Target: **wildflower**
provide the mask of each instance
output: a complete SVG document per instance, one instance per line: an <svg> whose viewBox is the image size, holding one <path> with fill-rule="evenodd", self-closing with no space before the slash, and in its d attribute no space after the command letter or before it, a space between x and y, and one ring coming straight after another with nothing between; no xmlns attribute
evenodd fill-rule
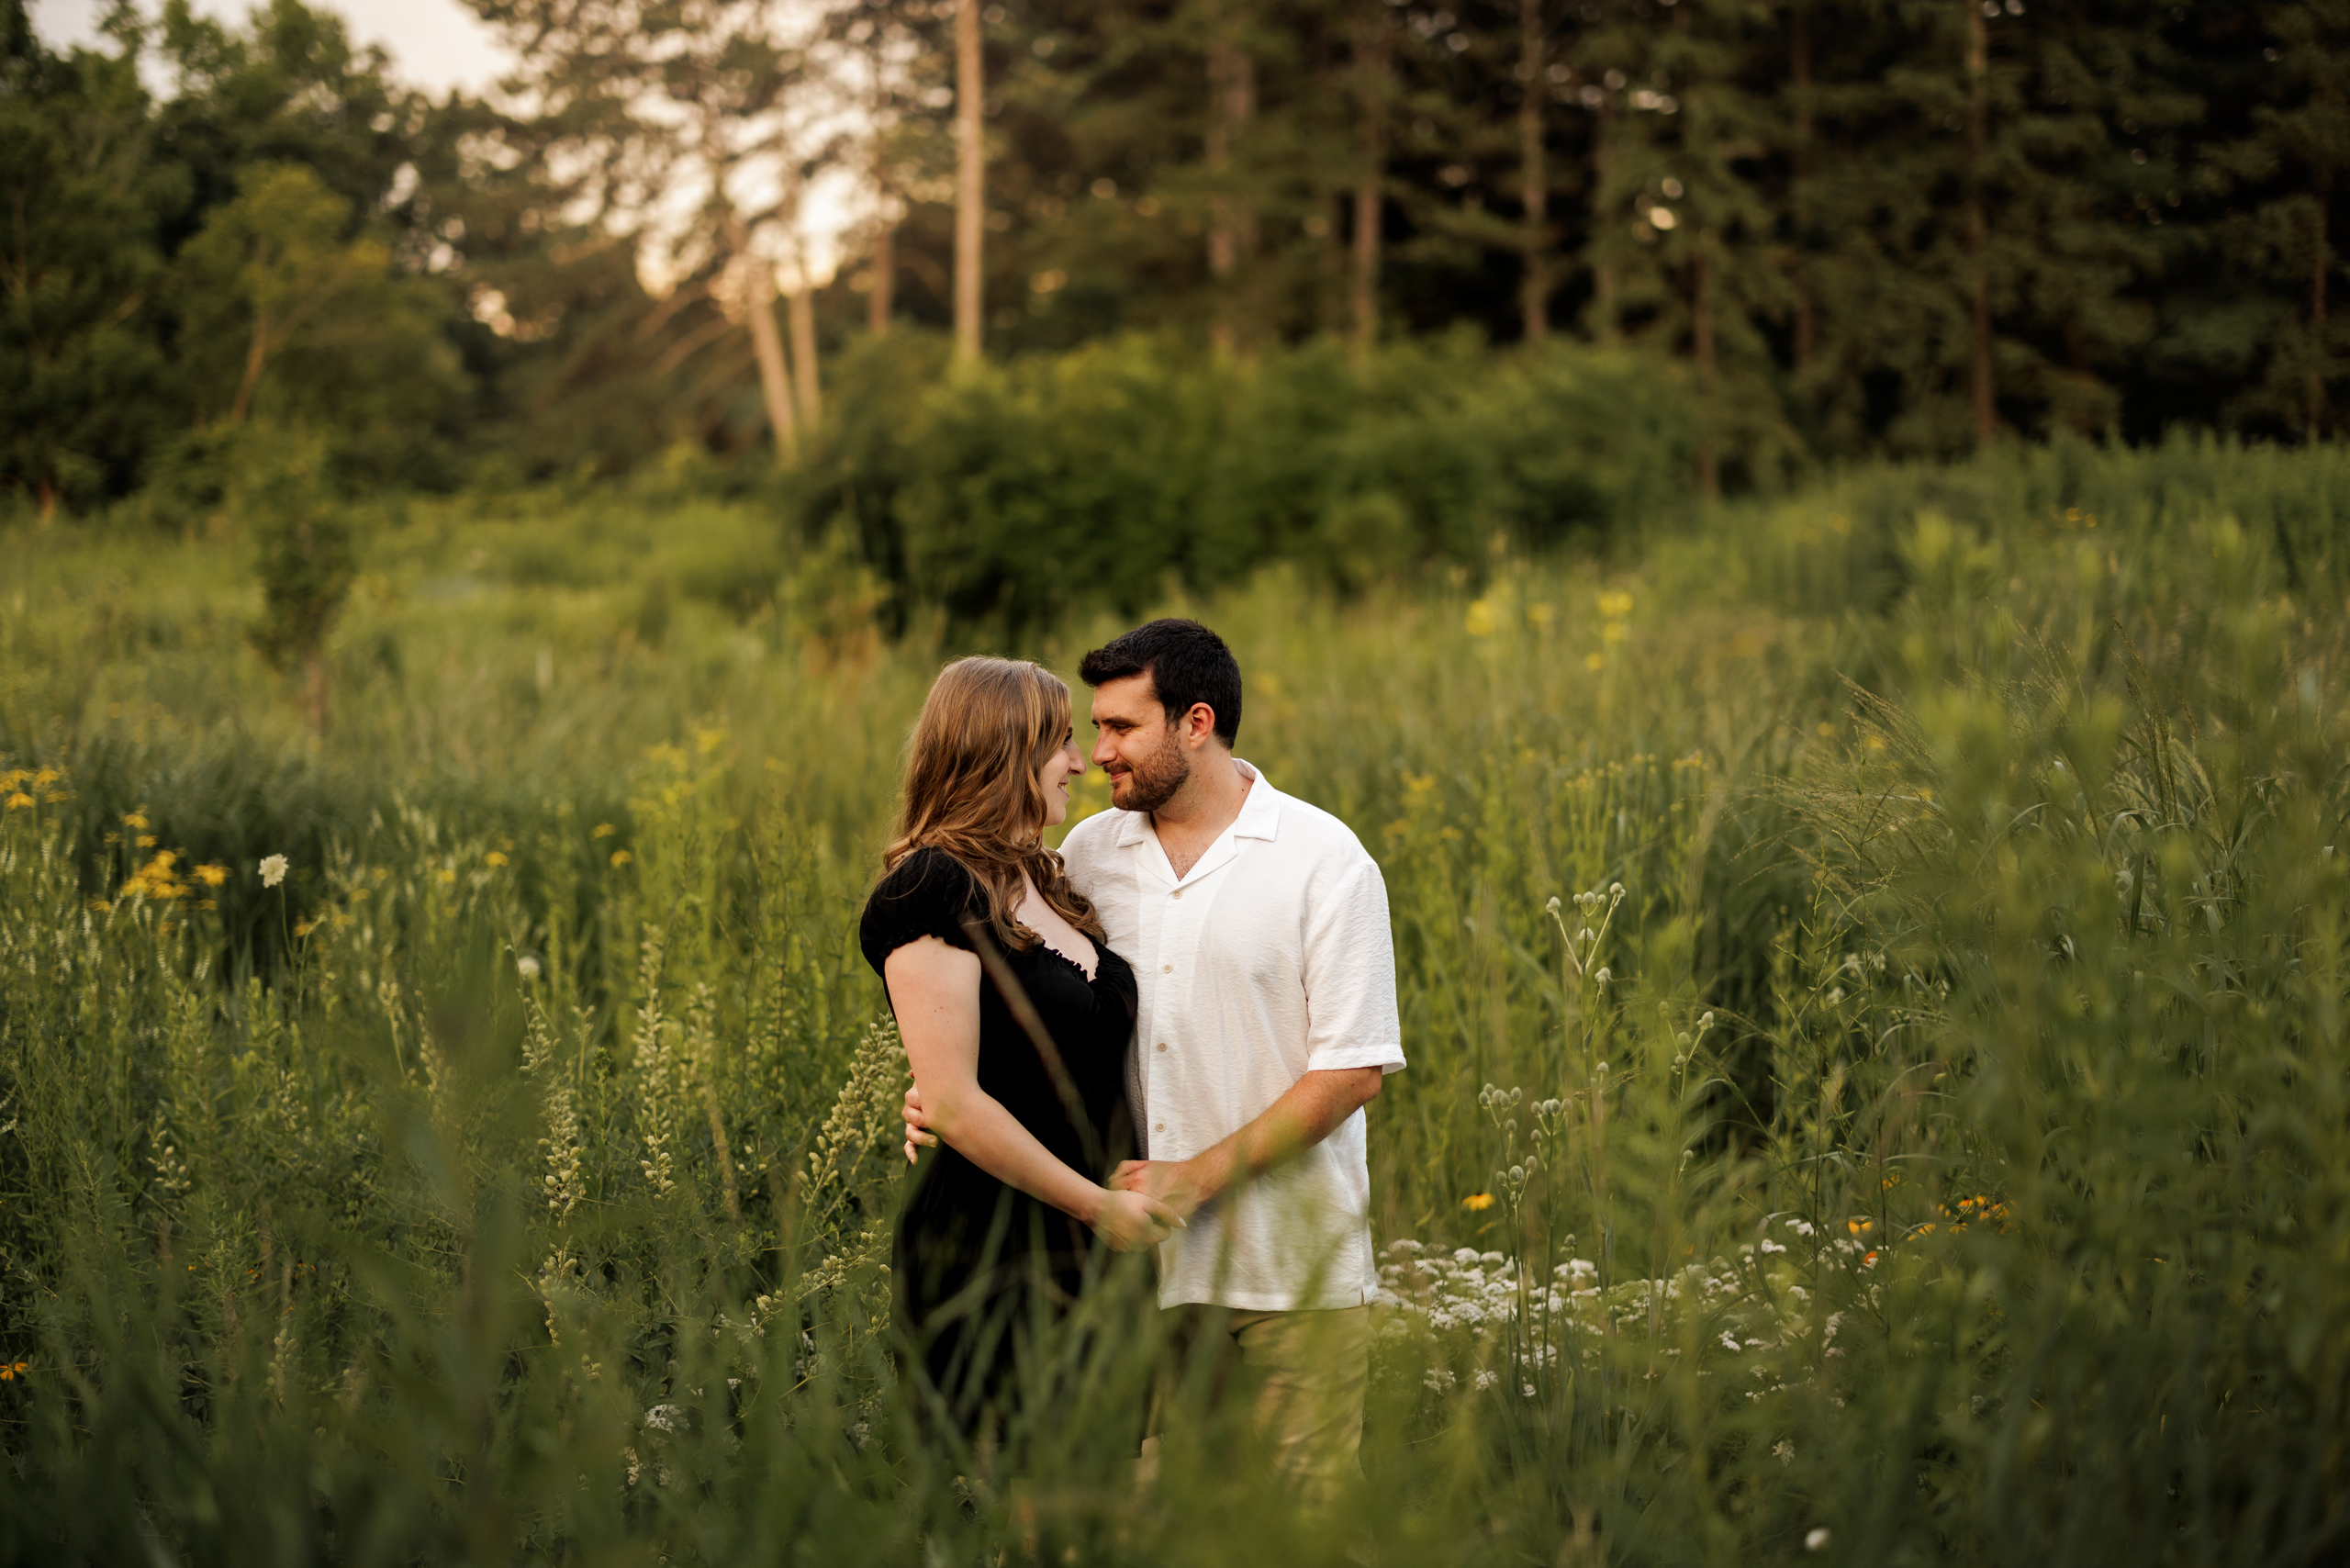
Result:
<svg viewBox="0 0 2350 1568"><path fill-rule="evenodd" d="M613 851L610 857L610 865L616 868L630 864L633 857L630 851L623 849Z"/></svg>
<svg viewBox="0 0 2350 1568"><path fill-rule="evenodd" d="M501 851L493 850L488 852L485 857L486 863L492 868L503 867L509 864L509 857Z"/></svg>
<svg viewBox="0 0 2350 1568"><path fill-rule="evenodd" d="M287 857L282 854L272 854L259 862L259 872L264 888L274 888L282 883L289 868Z"/></svg>
<svg viewBox="0 0 2350 1568"><path fill-rule="evenodd" d="M19 790L9 795L6 801L6 810L32 809L36 803L32 797Z"/></svg>
<svg viewBox="0 0 2350 1568"><path fill-rule="evenodd" d="M1594 977L1596 982L1602 986L1609 984L1612 980L1612 970L1606 967L1603 967L1596 970Z"/></svg>
<svg viewBox="0 0 2350 1568"><path fill-rule="evenodd" d="M1817 1551L1822 1550L1828 1545L1830 1539L1830 1531L1825 1528L1816 1528L1807 1532L1804 1540L1805 1550L1811 1551Z"/></svg>
<svg viewBox="0 0 2350 1568"><path fill-rule="evenodd" d="M1586 655L1584 663L1587 669L1596 672L1604 668L1606 662L1605 655L1596 650Z"/></svg>
<svg viewBox="0 0 2350 1568"><path fill-rule="evenodd" d="M1463 1200L1463 1206L1473 1212L1480 1212L1492 1206L1495 1200L1491 1193L1479 1193L1471 1195Z"/></svg>
<svg viewBox="0 0 2350 1568"><path fill-rule="evenodd" d="M517 960L518 971L524 980L532 980L538 978L542 971L541 962L533 956L526 954L519 957Z"/></svg>
<svg viewBox="0 0 2350 1568"><path fill-rule="evenodd" d="M137 847L144 848L152 847L157 845L158 840L153 834L141 834L137 837L135 841Z"/></svg>
<svg viewBox="0 0 2350 1568"><path fill-rule="evenodd" d="M1873 1228L1873 1220L1865 1218L1848 1219L1848 1230L1853 1237L1860 1237Z"/></svg>
<svg viewBox="0 0 2350 1568"><path fill-rule="evenodd" d="M1470 603L1463 627L1470 635L1480 638L1491 636L1497 628L1498 621L1494 606L1489 599L1480 599Z"/></svg>
<svg viewBox="0 0 2350 1568"><path fill-rule="evenodd" d="M207 887L218 887L224 884L229 875L228 867L217 864L205 864L194 868L194 876Z"/></svg>
<svg viewBox="0 0 2350 1568"><path fill-rule="evenodd" d="M125 815L122 820L125 826L135 831L145 831L151 825L148 818L143 814L143 811L135 811Z"/></svg>
<svg viewBox="0 0 2350 1568"><path fill-rule="evenodd" d="M1545 905L1546 913L1554 915L1559 913L1561 906L1561 899L1556 895L1552 895Z"/></svg>
<svg viewBox="0 0 2350 1568"><path fill-rule="evenodd" d="M591 838L599 839L613 835L617 831L615 824L604 823L597 825L591 831Z"/></svg>

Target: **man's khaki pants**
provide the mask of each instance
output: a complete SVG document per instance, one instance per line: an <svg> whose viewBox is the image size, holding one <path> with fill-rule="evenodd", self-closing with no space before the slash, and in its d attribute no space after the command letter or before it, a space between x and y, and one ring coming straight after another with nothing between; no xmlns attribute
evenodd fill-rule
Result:
<svg viewBox="0 0 2350 1568"><path fill-rule="evenodd" d="M1214 1356L1214 1385L1220 1398L1244 1393L1252 1404L1259 1428L1273 1447L1277 1467L1310 1506L1326 1507L1336 1502L1348 1480L1360 1477L1360 1453L1371 1338L1369 1307L1287 1311L1242 1311L1185 1305L1168 1310L1180 1316L1170 1338L1183 1358L1203 1354ZM1164 1386L1154 1402L1142 1469L1155 1474L1158 1435L1170 1401Z"/></svg>

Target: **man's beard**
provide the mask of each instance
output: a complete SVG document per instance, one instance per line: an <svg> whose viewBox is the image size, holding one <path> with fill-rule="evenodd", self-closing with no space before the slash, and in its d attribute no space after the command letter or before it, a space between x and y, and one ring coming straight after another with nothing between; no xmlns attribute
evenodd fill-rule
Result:
<svg viewBox="0 0 2350 1568"><path fill-rule="evenodd" d="M1170 733L1158 750L1131 767L1127 775L1129 793L1120 809L1145 813L1153 812L1166 805L1188 780L1190 774L1189 761L1176 737Z"/></svg>

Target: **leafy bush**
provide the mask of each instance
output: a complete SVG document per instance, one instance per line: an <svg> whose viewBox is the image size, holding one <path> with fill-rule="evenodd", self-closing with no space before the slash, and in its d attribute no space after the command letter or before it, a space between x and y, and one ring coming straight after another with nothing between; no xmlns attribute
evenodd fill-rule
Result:
<svg viewBox="0 0 2350 1568"><path fill-rule="evenodd" d="M1125 337L1049 356L950 371L936 340L903 333L863 345L841 366L834 421L800 478L798 509L809 533L844 529L910 605L938 604L957 620L1033 627L1081 604L1104 603L1130 615L1173 583L1199 590L1238 579L1270 561L1296 561L1318 579L1352 591L1438 560L1483 567L1497 543L1522 551L1607 533L1671 506L1684 492L1695 425L1674 377L1634 358L1565 346L1495 358L1466 338L1395 344L1356 364L1338 346L1321 342L1239 362L1204 358L1159 339Z"/></svg>

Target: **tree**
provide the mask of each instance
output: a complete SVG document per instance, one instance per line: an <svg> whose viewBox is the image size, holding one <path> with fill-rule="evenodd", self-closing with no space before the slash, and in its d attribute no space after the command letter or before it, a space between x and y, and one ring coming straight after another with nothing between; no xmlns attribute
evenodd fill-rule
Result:
<svg viewBox="0 0 2350 1568"><path fill-rule="evenodd" d="M956 186L954 330L957 358L975 363L981 353L984 297L983 254L986 185L984 57L979 0L957 0L955 96L957 156Z"/></svg>
<svg viewBox="0 0 2350 1568"><path fill-rule="evenodd" d="M136 51L52 56L34 38L21 0L0 0L0 484L31 495L44 521L62 502L92 502L131 487L150 453L174 422L170 367L159 335L159 296L164 270L157 232L176 192L152 163L146 95L139 84Z"/></svg>
<svg viewBox="0 0 2350 1568"><path fill-rule="evenodd" d="M778 457L794 448L797 426L773 313L775 251L793 248L788 230L810 169L830 163L848 142L834 68L820 26L788 27L777 0L473 0L476 10L502 35L523 63L520 80L542 100L534 154L547 170L550 190L598 226L630 234L642 265L697 298L731 295L729 318L747 327L761 370L759 383Z"/></svg>

